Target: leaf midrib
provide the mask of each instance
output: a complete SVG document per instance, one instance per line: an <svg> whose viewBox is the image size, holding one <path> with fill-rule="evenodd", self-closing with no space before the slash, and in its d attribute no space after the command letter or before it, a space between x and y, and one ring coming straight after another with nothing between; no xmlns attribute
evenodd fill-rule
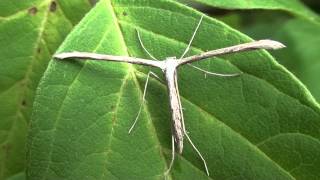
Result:
<svg viewBox="0 0 320 180"><path fill-rule="evenodd" d="M54 133L55 133L57 125L59 121L57 120L61 119L61 110L63 109L63 105L65 102L65 100L69 93L73 84L78 78L82 71L85 67L87 65L87 61L85 61L83 65L75 77L72 82L68 87L67 91L59 109L59 111L56 119L53 126ZM50 148L50 151L48 155L49 159L45 172L42 179L46 179L46 175L51 165L52 159L51 161L52 156L53 148ZM93 52L97 51L102 44L102 43L104 39L107 35L107 33L104 33L101 39L96 47ZM119 34L121 35L123 44L125 45L125 41L124 42L123 34L119 25L118 26ZM110 132L109 139L109 145L108 149L110 150L111 148L111 144L112 132ZM56 140L56 136L54 134L51 142L51 146L52 146ZM114 15L114 19L117 23L117 19L115 14L113 8L112 11ZM129 71L128 70L126 77L134 73L132 73ZM128 51L126 47L127 46L123 46L125 47L125 51L127 54L128 56ZM161 151L162 156L165 162L165 160L163 153L162 155L163 152ZM110 4L110 7L113 7L111 2L109 0ZM109 32L107 26L106 27L106 32ZM120 100L120 95L119 98L117 102L121 101ZM123 81L123 85L122 83L121 87L125 84ZM159 140L157 139L158 140L158 144L160 144ZM130 63L128 66L132 66ZM106 158L108 158L108 153L107 156ZM117 111L115 108L115 112ZM126 79L122 80L125 81L125 80ZM114 125L116 123L112 124ZM112 128L113 129L113 125Z"/></svg>
<svg viewBox="0 0 320 180"><path fill-rule="evenodd" d="M126 44L125 39L122 32L121 27L118 20L117 15L116 15L114 7L111 1L109 1L110 3L110 7L112 7L112 14L117 25L117 29L119 30L119 33L121 36L122 43L125 45L125 51L127 56L129 56L129 53ZM161 147L159 139L157 132L156 135L157 143L159 147L160 153L164 162L165 162L164 164L166 165L166 169L168 169L168 165L167 164L166 159L160 147ZM144 107L145 112L149 115L146 117L150 117L150 119L148 119L150 122L153 122L151 118L151 117L150 112L146 112L146 108L144 104L145 109ZM140 91L140 95L141 95L143 91L142 90L139 85L138 85L136 81L135 82L135 83L137 87ZM130 72L128 72L128 74L131 73L134 79L136 80L137 78L134 73ZM134 66L131 64L129 64L131 68L129 69L134 69ZM152 123L153 127L153 130L156 132L154 124ZM170 176L171 178L171 173Z"/></svg>

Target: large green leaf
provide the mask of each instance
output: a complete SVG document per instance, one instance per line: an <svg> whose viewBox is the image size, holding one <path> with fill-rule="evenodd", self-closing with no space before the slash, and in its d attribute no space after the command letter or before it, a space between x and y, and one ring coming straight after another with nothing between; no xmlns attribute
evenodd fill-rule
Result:
<svg viewBox="0 0 320 180"><path fill-rule="evenodd" d="M47 66L52 54L70 31L75 23L80 20L84 13L89 10L90 4L85 0L72 0L74 1L64 0L55 1L47 0L43 1L35 0L31 1L13 0L8 1L2 0L0 2L0 64L0 179L3 179L24 169L25 161L25 145L28 123L30 119L35 90L40 79ZM73 5L77 7L77 13L73 13Z"/></svg>
<svg viewBox="0 0 320 180"><path fill-rule="evenodd" d="M243 72L242 76L234 78L205 77L200 72L188 67L182 67L179 72L179 82L187 129L192 139L207 161L211 175L206 176L202 162L186 141L182 156L178 155L170 177L176 179L319 179L320 153L320 110L318 105L305 87L291 74L280 65L265 51L256 51L207 60L196 65L211 71L228 73ZM52 60L40 83L35 101L28 144L28 163L27 178L32 179L163 179L163 173L167 169L170 158L171 145L170 118L166 88L164 83L151 78L147 93L147 103L144 107L138 123L131 135L128 131L138 111L146 75L150 68L111 62L103 62L68 60L62 61ZM124 55L149 58L139 44L136 33L136 28L140 33L147 49L160 59L182 53L199 19L201 14L180 4L169 1L123 0L101 0L67 38L57 52L63 52L76 50L118 55ZM191 54L250 41L251 39L226 25L209 17L205 17L193 44ZM154 70L158 75L162 72Z"/></svg>
<svg viewBox="0 0 320 180"><path fill-rule="evenodd" d="M320 17L306 6L299 0L249 0L251 1L245 0L193 0L210 6L226 9L255 9L276 10L280 10L288 12L288 13L302 17L318 24L320 23ZM185 1L187 0L183 0L181 1Z"/></svg>

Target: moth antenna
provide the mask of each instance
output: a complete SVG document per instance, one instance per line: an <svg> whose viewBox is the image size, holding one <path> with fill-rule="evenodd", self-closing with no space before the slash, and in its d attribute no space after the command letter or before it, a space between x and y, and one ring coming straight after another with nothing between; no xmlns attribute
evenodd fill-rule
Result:
<svg viewBox="0 0 320 180"><path fill-rule="evenodd" d="M137 34L138 38L140 44L143 49L149 56L150 57L154 60L159 60L153 56L145 47L141 38L139 31L136 29Z"/></svg>
<svg viewBox="0 0 320 180"><path fill-rule="evenodd" d="M189 50L193 40L198 30L203 19L204 15L202 15L200 19L194 32L193 33L193 34L189 42L187 47L179 59L182 59L186 54Z"/></svg>

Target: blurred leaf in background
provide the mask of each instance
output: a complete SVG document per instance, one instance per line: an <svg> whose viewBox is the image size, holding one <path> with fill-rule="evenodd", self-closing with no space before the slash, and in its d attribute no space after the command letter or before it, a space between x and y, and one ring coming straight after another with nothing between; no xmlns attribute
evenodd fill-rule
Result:
<svg viewBox="0 0 320 180"><path fill-rule="evenodd" d="M41 77L46 68L51 56L73 27L91 7L90 1L84 0L9 0L11 1L1 0L0 3L0 69L0 179L4 179L12 175L23 171L25 167L25 144L34 98L36 88Z"/></svg>
<svg viewBox="0 0 320 180"><path fill-rule="evenodd" d="M299 0L260 0L245 1L223 0L178 0L182 2L192 3L197 6L197 5L198 4L193 2L198 2L205 5L217 8L231 10L240 10L238 9L245 10L279 10L284 11L297 16L302 17L309 20L314 22L319 23L320 19L318 15L307 7L304 3Z"/></svg>

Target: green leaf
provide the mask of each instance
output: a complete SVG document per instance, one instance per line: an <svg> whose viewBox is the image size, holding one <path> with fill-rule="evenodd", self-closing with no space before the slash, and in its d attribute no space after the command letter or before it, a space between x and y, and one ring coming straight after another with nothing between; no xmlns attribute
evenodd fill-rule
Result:
<svg viewBox="0 0 320 180"><path fill-rule="evenodd" d="M52 54L71 30L73 26L83 15L85 10L89 10L90 4L85 0L73 0L72 2L68 0L54 1L47 0L43 1L36 0L32 1L10 0L10 1L0 1L0 62L1 63L0 70L0 179L3 179L13 174L15 174L25 169L25 145L28 126L30 119L34 98L35 90L41 77L47 66ZM81 6L82 11L76 14L72 14L72 9L66 5L68 1L68 6L74 5ZM68 19L73 16L72 20Z"/></svg>
<svg viewBox="0 0 320 180"><path fill-rule="evenodd" d="M244 0L193 0L210 6L211 6L219 8L228 9L257 9L274 10L278 10L285 11L289 13L297 16L302 17L318 24L320 23L320 16L311 10L299 0L252 0L248 1Z"/></svg>
<svg viewBox="0 0 320 180"><path fill-rule="evenodd" d="M186 127L192 139L207 161L211 176L207 177L200 159L187 141L183 154L178 156L169 177L176 180L198 179L318 179L320 175L318 169L320 165L320 110L318 105L305 87L290 73L281 66L265 51L256 51L206 60L195 65L214 72L227 73L244 72L237 78L205 77L202 73L187 66L179 69L179 82ZM150 79L147 92L147 100L133 134L127 134L138 112L146 75L150 68L121 63L68 60L62 61L52 60L39 85L35 102L28 145L28 164L27 177L32 179L163 179L163 173L168 167L171 151L170 116L165 83L154 78ZM201 14L178 3L163 0L157 1L101 0L80 23L59 48L58 52L84 51L149 58L139 44L135 29L139 30L146 47L156 58L163 59L169 56L179 56L184 50L200 18ZM205 17L198 32L189 55L250 41L250 38L214 19ZM160 75L162 71L151 69Z"/></svg>

